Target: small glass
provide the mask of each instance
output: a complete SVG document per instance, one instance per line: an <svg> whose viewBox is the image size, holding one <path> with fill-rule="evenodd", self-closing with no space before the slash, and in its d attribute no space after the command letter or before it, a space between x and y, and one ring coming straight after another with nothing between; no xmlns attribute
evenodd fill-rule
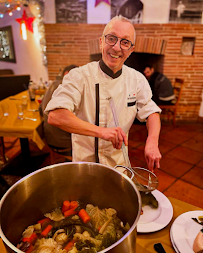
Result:
<svg viewBox="0 0 203 253"><path fill-rule="evenodd" d="M31 101L35 101L35 92L33 88L31 87L29 87L29 96Z"/></svg>
<svg viewBox="0 0 203 253"><path fill-rule="evenodd" d="M22 103L23 111L27 109L27 103L28 105L27 96L22 96Z"/></svg>
<svg viewBox="0 0 203 253"><path fill-rule="evenodd" d="M21 117L23 116L23 105L21 104L16 104L17 112L18 112L18 116Z"/></svg>
<svg viewBox="0 0 203 253"><path fill-rule="evenodd" d="M33 116L33 118L36 118L37 119L39 115L39 110L35 109L37 110L33 110L32 112Z"/></svg>
<svg viewBox="0 0 203 253"><path fill-rule="evenodd" d="M1 106L3 112L3 116L7 117L8 115L9 117L9 104L7 103L2 103Z"/></svg>

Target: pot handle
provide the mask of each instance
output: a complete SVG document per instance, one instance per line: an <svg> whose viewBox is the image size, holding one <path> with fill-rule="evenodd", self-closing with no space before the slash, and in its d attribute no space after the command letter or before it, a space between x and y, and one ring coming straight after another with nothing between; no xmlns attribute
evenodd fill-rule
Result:
<svg viewBox="0 0 203 253"><path fill-rule="evenodd" d="M129 178L132 180L134 178L134 174L133 170L132 170L128 167L126 167L121 165L117 165L113 168L115 169L119 167L125 168L127 170L131 173L131 176Z"/></svg>

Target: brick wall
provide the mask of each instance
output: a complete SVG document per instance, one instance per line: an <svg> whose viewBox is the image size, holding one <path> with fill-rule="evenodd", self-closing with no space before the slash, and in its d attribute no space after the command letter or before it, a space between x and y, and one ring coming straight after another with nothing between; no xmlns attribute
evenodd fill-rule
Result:
<svg viewBox="0 0 203 253"><path fill-rule="evenodd" d="M198 121L198 114L201 101L201 93L203 89L203 26L198 24L139 24L134 26L137 32L137 36L145 36L157 38L158 37L167 40L164 63L164 74L173 82L175 77L182 78L185 80L184 88L180 104L177 115L177 120L194 122ZM60 68L63 69L63 67L70 64L83 65L90 61L89 49L89 45L88 41L92 39L99 38L105 25L71 24L45 24L45 30L47 45L48 68L49 74L49 78L53 80L58 73ZM181 44L183 37L195 37L196 41L195 42L194 54L191 56L185 56L180 54Z"/></svg>

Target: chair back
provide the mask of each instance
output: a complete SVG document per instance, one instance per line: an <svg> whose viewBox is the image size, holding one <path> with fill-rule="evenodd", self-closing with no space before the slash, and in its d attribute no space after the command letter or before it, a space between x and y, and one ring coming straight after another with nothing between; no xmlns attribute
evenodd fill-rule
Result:
<svg viewBox="0 0 203 253"><path fill-rule="evenodd" d="M180 100L182 92L184 81L183 79L175 78L175 80L173 88L174 94L176 98L175 106L177 106Z"/></svg>
<svg viewBox="0 0 203 253"><path fill-rule="evenodd" d="M30 79L30 75L3 75L5 76L0 76L0 101L10 96L16 95L17 94L27 89L28 89Z"/></svg>
<svg viewBox="0 0 203 253"><path fill-rule="evenodd" d="M178 105L181 98L182 91L184 83L184 81L183 79L175 78L175 80L173 88L174 93L175 97L174 101L171 102L174 104L170 105L160 105L158 106L162 109L162 113L165 112L168 116L168 120L170 120L170 114L174 115L173 116L173 125L175 128L176 120L176 114Z"/></svg>
<svg viewBox="0 0 203 253"><path fill-rule="evenodd" d="M11 69L0 69L0 76L5 75L14 75L14 71Z"/></svg>

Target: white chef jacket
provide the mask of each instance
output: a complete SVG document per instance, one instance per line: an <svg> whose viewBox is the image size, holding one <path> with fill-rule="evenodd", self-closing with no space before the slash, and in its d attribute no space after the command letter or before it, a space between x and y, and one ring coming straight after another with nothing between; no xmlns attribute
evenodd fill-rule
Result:
<svg viewBox="0 0 203 253"><path fill-rule="evenodd" d="M119 122L119 125L127 135L136 117L141 121L145 121L150 114L157 112L161 112L160 108L151 100L152 94L149 84L145 77L139 72L127 66L123 65L121 75L114 79L102 71L99 65L99 62L91 62L81 67L72 69L64 78L62 83L55 91L45 110L46 113L57 108L64 108L69 110L72 112L79 118L90 123L95 124L96 97L95 92L95 84L99 83L99 100L100 104L99 121L99 126L108 128L115 127L115 124L109 102L109 97L112 97L114 101ZM72 134L72 160L76 162L82 161L89 162L95 162L95 139L94 137L75 134ZM110 141L99 139L99 145L98 154L100 163L113 167L117 165L125 165L124 158L121 150L115 149Z"/></svg>

